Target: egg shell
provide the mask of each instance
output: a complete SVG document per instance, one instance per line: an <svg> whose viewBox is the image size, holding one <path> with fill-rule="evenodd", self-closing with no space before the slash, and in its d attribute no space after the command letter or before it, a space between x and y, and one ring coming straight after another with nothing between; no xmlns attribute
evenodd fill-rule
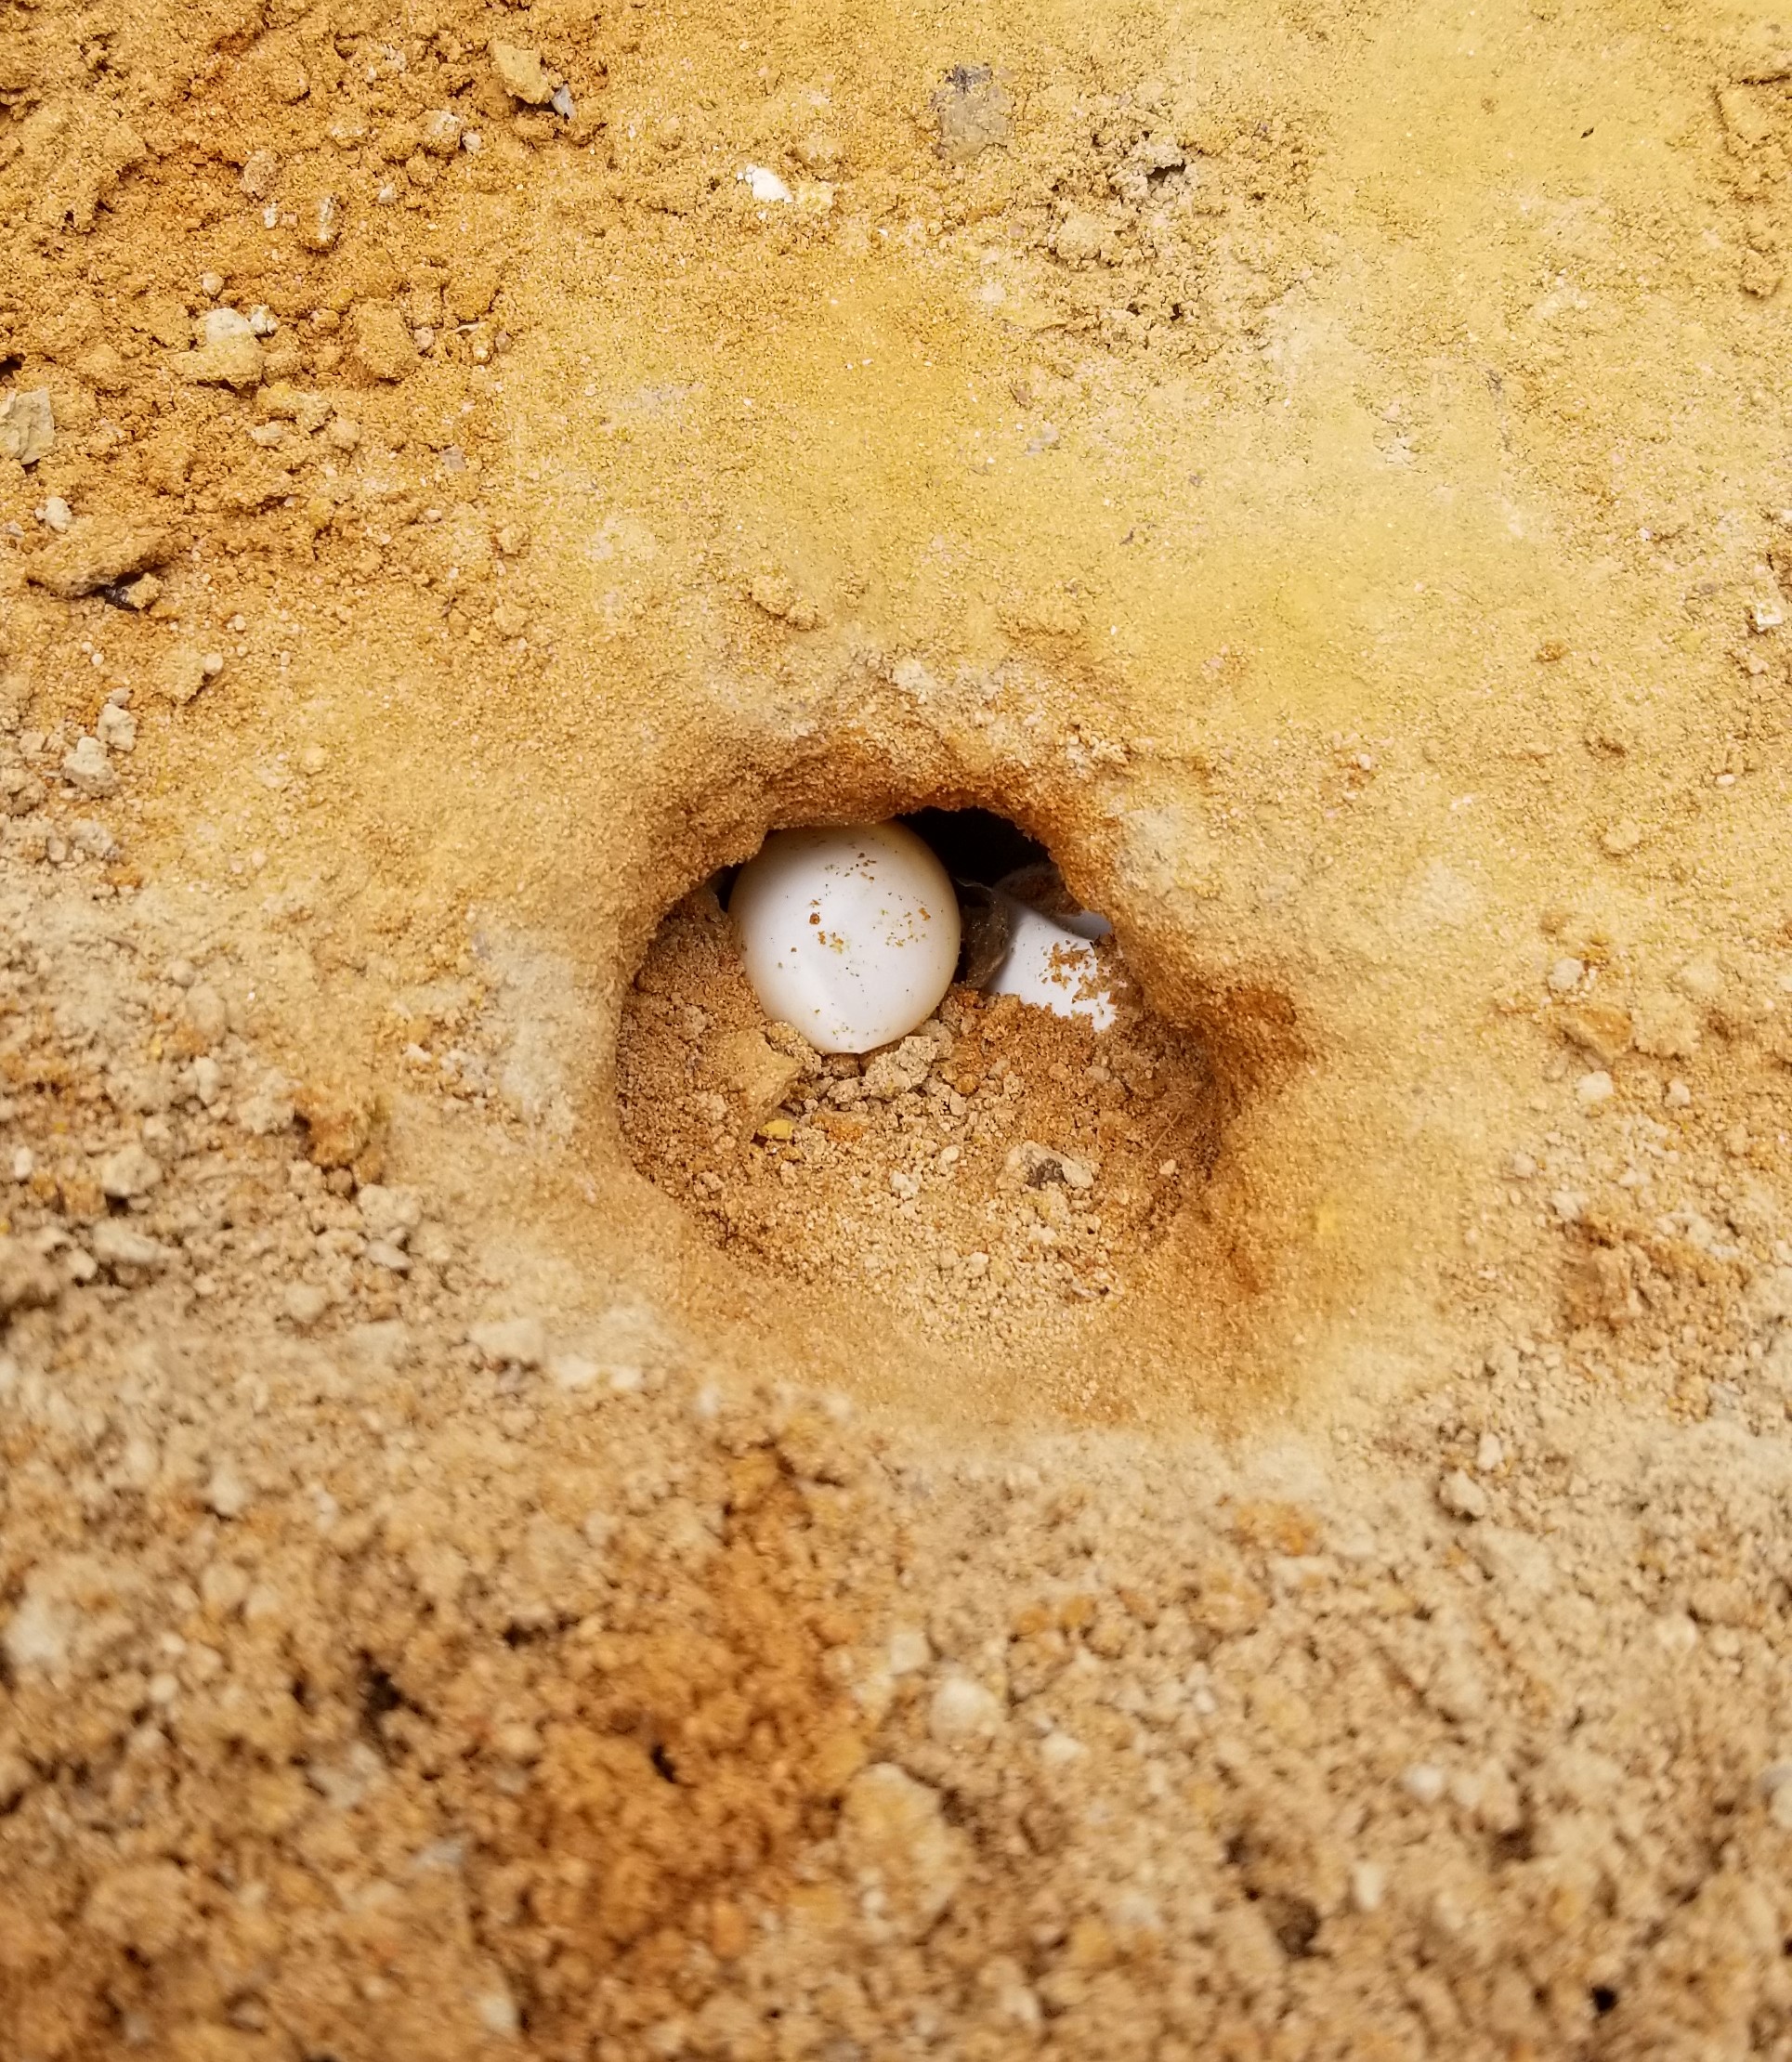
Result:
<svg viewBox="0 0 1792 2062"><path fill-rule="evenodd" d="M789 1024L819 1051L865 1053L904 1037L930 1017L950 985L960 951L961 929L956 893L942 864L927 845L903 824L775 832L737 878L728 904L748 978L767 1017Z"/></svg>
<svg viewBox="0 0 1792 2062"><path fill-rule="evenodd" d="M1088 938L1070 927L1011 897L1001 897L1008 905L1012 929L1007 955L983 985L989 995L1013 995L1061 1016L1085 1018L1099 1031L1112 1026L1116 1011L1104 981L1099 961ZM1102 924L1104 920L1082 913L1088 920Z"/></svg>

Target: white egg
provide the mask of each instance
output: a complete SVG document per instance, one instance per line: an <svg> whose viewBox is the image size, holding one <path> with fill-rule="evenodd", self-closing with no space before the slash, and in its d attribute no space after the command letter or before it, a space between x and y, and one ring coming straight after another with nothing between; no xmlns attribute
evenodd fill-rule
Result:
<svg viewBox="0 0 1792 2062"><path fill-rule="evenodd" d="M750 983L767 1017L791 1024L819 1051L864 1053L905 1036L931 1016L950 985L960 954L961 926L956 893L941 862L920 838L899 823L775 832L737 878L729 903Z"/></svg>
<svg viewBox="0 0 1792 2062"><path fill-rule="evenodd" d="M1007 907L1011 926L1009 949L999 966L984 984L985 991L996 995L1011 994L1061 1016L1083 1017L1100 1031L1111 1027L1116 1011L1090 938L1072 926L1078 920L1057 920L998 890L996 894ZM1107 934L1105 920L1088 912L1078 912L1083 923L1102 926L1096 936Z"/></svg>

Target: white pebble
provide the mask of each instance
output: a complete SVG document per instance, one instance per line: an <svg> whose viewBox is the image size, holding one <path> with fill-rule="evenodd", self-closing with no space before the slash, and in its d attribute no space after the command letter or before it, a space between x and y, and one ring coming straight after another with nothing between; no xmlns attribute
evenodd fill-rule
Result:
<svg viewBox="0 0 1792 2062"><path fill-rule="evenodd" d="M1586 968L1580 959L1571 957L1563 957L1555 961L1549 971L1548 985L1552 991L1559 994L1566 993L1575 988L1585 975Z"/></svg>
<svg viewBox="0 0 1792 2062"><path fill-rule="evenodd" d="M1454 1515L1472 1521L1485 1516L1488 1507L1485 1492L1464 1471L1458 1468L1446 1473L1439 1484L1437 1494L1439 1502L1445 1509Z"/></svg>
<svg viewBox="0 0 1792 2062"><path fill-rule="evenodd" d="M1478 1471L1484 1473L1496 1471L1503 1463L1505 1456L1503 1443L1495 1433L1486 1432L1482 1435L1477 1447L1475 1465Z"/></svg>
<svg viewBox="0 0 1792 2062"><path fill-rule="evenodd" d="M966 1675L947 1675L935 1690L929 1710L929 1732L935 1742L944 1744L992 1734L1001 1724L1002 1705L990 1690Z"/></svg>
<svg viewBox="0 0 1792 2062"><path fill-rule="evenodd" d="M1408 1768L1401 1778L1402 1786L1414 1800L1423 1805L1434 1805L1443 1797L1445 1788L1445 1778L1442 1769L1432 1764L1419 1764Z"/></svg>
<svg viewBox="0 0 1792 2062"><path fill-rule="evenodd" d="M748 163L737 176L739 181L747 185L754 201L768 204L792 202L792 194L783 180L769 168Z"/></svg>
<svg viewBox="0 0 1792 2062"><path fill-rule="evenodd" d="M1576 1098L1582 1107L1589 1110L1599 1107L1611 1099L1615 1091L1615 1084L1610 1074L1602 1069L1582 1076L1576 1084Z"/></svg>
<svg viewBox="0 0 1792 2062"><path fill-rule="evenodd" d="M957 896L943 865L920 838L899 823L774 833L737 879L729 903L750 984L769 1018L789 1024L820 1051L864 1053L900 1038L929 1018L949 986L961 947Z"/></svg>

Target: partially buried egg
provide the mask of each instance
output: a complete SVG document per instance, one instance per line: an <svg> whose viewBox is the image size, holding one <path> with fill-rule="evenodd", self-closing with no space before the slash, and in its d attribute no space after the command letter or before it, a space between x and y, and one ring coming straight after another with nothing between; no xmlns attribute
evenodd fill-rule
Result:
<svg viewBox="0 0 1792 2062"><path fill-rule="evenodd" d="M905 1036L929 1018L950 985L960 951L961 920L953 884L937 857L919 837L899 823L775 832L738 876L729 903L749 981L768 1017L790 1024L819 1051L864 1053Z"/></svg>

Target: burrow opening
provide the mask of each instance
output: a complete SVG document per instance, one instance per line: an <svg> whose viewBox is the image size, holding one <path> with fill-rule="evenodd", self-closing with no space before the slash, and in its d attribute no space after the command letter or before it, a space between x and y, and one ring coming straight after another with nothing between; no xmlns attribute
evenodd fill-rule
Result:
<svg viewBox="0 0 1792 2062"><path fill-rule="evenodd" d="M1067 1342L1136 1293L1171 1229L1201 1203L1219 1162L1235 1094L1200 1032L1169 1023L1148 1005L1118 937L1072 896L1047 846L1009 818L984 808L925 807L899 818L942 862L961 899L961 950L948 990L923 1024L866 1054L821 1051L763 1006L750 979L739 928L738 867L710 875L665 913L622 999L615 1075L621 1135L634 1168L686 1212L709 1242L754 1272L878 1300L942 1342ZM990 901L1040 911L1085 938L1098 972L1079 990L1110 1006L1095 1014L1063 1014L1018 995L995 993L1003 932L988 933Z"/></svg>

